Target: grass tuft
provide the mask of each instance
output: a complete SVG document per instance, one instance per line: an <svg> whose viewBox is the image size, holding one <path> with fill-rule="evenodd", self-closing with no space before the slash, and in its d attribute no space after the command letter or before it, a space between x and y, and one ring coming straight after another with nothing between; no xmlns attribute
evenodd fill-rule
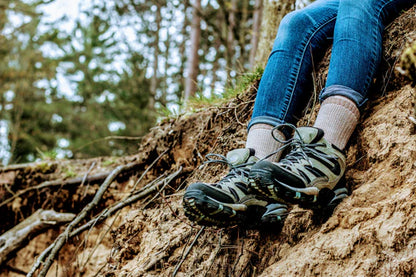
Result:
<svg viewBox="0 0 416 277"><path fill-rule="evenodd" d="M200 109L215 106L219 106L233 98L247 91L251 86L254 83L260 79L263 73L264 69L259 67L252 72L243 74L238 77L235 83L235 85L231 85L225 88L223 94L214 94L207 97L202 92L198 92L195 96L190 98L186 106L186 112L194 112Z"/></svg>

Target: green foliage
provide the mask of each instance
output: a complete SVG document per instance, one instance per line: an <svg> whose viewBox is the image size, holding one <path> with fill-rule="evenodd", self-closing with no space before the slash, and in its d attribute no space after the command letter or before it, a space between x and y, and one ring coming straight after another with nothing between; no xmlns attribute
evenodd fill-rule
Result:
<svg viewBox="0 0 416 277"><path fill-rule="evenodd" d="M57 158L57 152L54 150L49 151L45 152L43 152L39 149L38 148L36 149L40 155L41 159L44 160L48 161L49 160L56 160Z"/></svg>
<svg viewBox="0 0 416 277"><path fill-rule="evenodd" d="M83 12L84 20L78 19L75 28L67 34L50 25L47 31L39 32L40 15L37 10L42 1L31 2L13 1L10 5L0 6L0 15L17 14L25 23L20 26L8 21L8 16L0 18L0 27L13 30L0 35L0 119L6 121L9 131L8 135L11 155L10 162L25 162L37 159L54 159L59 156L82 158L109 155L122 155L135 152L137 148L137 140L103 140L103 138L114 136L140 137L155 123L156 113L150 103L149 89L150 83L145 76L147 62L140 52L133 51L125 52L120 45L120 39L114 26L114 7L107 2L95 1L93 5ZM72 95L62 93L57 86L57 70L71 81ZM58 54L49 55L41 48L45 46ZM68 142L66 147L58 143L63 139Z"/></svg>
<svg viewBox="0 0 416 277"><path fill-rule="evenodd" d="M45 25L39 9L52 1L47 0L12 0L0 4L0 123L7 126L7 133L0 136L0 146L10 152L10 158L0 157L6 163L26 162L38 159L73 158L85 158L97 156L115 156L135 153L140 139L119 139L141 137L152 127L161 115L173 116L171 106L181 107L184 87L184 69L188 59L191 7L190 1L123 0L117 1L88 1L71 31L59 28L68 22L64 17ZM260 71L235 77L238 73L248 71L248 54L250 50L250 32L253 19L254 1L217 0L204 2L201 10L202 24L202 39L200 47L200 74L198 78L199 93L187 105L187 109L192 110L202 106L218 104L244 91L251 81L261 75ZM222 95L215 92L226 83L230 85ZM62 77L71 82L63 91L61 83ZM6 138L8 146L3 146Z"/></svg>
<svg viewBox="0 0 416 277"><path fill-rule="evenodd" d="M37 155L37 148L45 151L54 147L56 142L50 127L49 122L55 109L47 102L46 90L40 83L46 83L54 74L56 65L51 59L44 57L40 49L44 41L42 36L37 35L39 20L36 10L38 3L29 4L22 1L13 1L8 4L14 8L11 10L8 5L0 7L1 13L6 15L0 25L8 30L0 34L0 90L2 103L0 107L1 119L7 122L9 131L8 135L12 162L25 162ZM23 22L8 22L8 16L11 12L25 19Z"/></svg>
<svg viewBox="0 0 416 277"><path fill-rule="evenodd" d="M101 163L101 166L106 167L114 164L118 161L117 160L113 158L111 159L106 160Z"/></svg>
<svg viewBox="0 0 416 277"><path fill-rule="evenodd" d="M233 98L237 96L239 94L246 91L247 89L253 85L256 81L260 80L264 70L265 69L261 67L257 67L254 71L249 73L243 74L237 78L236 85L233 87L227 87L225 90L223 97L227 99Z"/></svg>
<svg viewBox="0 0 416 277"><path fill-rule="evenodd" d="M236 81L236 85L234 86L231 85L225 89L224 93L220 95L211 95L208 97L204 96L200 91L197 95L189 100L187 107L188 110L193 111L203 108L211 106L218 106L226 102L242 93L246 92L254 83L260 79L263 73L263 68L257 67L255 71L250 73L244 74L238 77Z"/></svg>
<svg viewBox="0 0 416 277"><path fill-rule="evenodd" d="M44 174L50 173L54 171L55 167L54 165L46 161L39 163L36 167L36 171L40 172Z"/></svg>
<svg viewBox="0 0 416 277"><path fill-rule="evenodd" d="M123 136L141 136L150 128L155 121L155 115L148 106L149 100L149 80L145 78L143 65L144 59L138 52L129 53L130 57L126 60L122 68L116 68L121 66L117 59L122 53L117 44L115 31L111 26L112 15L105 3L96 3L91 10L84 12L91 20L88 24L78 21L76 29L64 40L68 41L61 48L66 53L62 60L73 65L66 70L67 77L74 79L77 89L78 101L72 101L71 110L63 119L62 125L64 125L67 131L66 137L70 140L70 149L75 157L85 157L109 155L120 155L133 152L137 147L137 142L131 141L110 140L97 143L90 143L112 135ZM82 46L76 48L73 36L77 39L77 44ZM108 130L111 124L117 127L113 130Z"/></svg>
<svg viewBox="0 0 416 277"><path fill-rule="evenodd" d="M77 176L77 175L73 168L71 167L67 167L63 169L63 174L64 178L73 178Z"/></svg>

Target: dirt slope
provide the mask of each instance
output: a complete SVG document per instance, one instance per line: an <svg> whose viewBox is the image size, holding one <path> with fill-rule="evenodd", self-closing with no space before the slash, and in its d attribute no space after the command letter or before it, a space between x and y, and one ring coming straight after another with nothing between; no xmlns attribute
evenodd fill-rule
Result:
<svg viewBox="0 0 416 277"><path fill-rule="evenodd" d="M416 6L394 22L385 34L385 53L382 73L379 77L365 112L348 148L348 163L347 182L352 194L338 206L333 215L326 220L298 207L293 208L282 230L244 230L235 226L227 229L202 228L189 222L183 214L181 201L185 186L196 180L214 181L227 170L218 166L196 170L208 152L225 153L231 149L244 146L245 130L253 105L257 83L240 96L225 105L209 108L194 114L166 120L152 130L141 145L137 155L120 159L102 158L84 161L53 162L19 170L2 173L0 181L14 191L63 176L70 179L68 168L78 176L92 175L110 171L118 165L133 162L137 163L133 170L125 173L114 182L100 205L91 216L110 204L120 200L134 187L140 188L181 168L180 174L161 190L112 216L102 224L70 240L62 251L49 276L172 276L180 276L416 276L416 140L415 125L408 116L415 116L416 91L395 69L399 57L407 42L416 39ZM0 218L3 232L40 207L76 213L89 202L101 181L92 181L77 187L62 187L58 190L41 189L0 208ZM29 271L36 257L62 230L62 226L34 238L2 267L0 276L21 276ZM329 57L320 64L317 73L318 86L324 82ZM314 119L316 108L308 111L301 123ZM3 186L0 194L2 202L11 195Z"/></svg>

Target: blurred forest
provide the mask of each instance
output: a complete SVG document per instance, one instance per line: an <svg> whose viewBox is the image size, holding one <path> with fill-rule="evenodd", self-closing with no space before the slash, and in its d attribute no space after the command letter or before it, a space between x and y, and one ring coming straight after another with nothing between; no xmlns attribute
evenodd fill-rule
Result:
<svg viewBox="0 0 416 277"><path fill-rule="evenodd" d="M105 1L93 0L80 1L78 18L61 17L52 21L47 19L45 12L50 4L58 8L60 0L0 0L0 164L22 163L42 159L65 158L84 158L110 155L119 156L135 152L142 136L164 115L183 111L184 103L191 97L220 97L224 87L234 85L239 76L264 65L273 35L270 38L270 29L276 28L279 21L273 12L284 14L305 3L292 0L273 1L253 0L184 0L109 0ZM257 50L265 33L268 37L266 46L261 46L262 53Z"/></svg>

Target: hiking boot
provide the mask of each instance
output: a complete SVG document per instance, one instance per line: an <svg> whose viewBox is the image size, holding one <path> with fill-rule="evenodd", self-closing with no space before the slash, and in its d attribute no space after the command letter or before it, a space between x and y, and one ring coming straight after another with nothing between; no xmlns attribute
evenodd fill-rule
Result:
<svg viewBox="0 0 416 277"><path fill-rule="evenodd" d="M286 218L288 214L288 207L286 204L280 203L271 203L266 206L266 210L263 214L261 218L261 224L268 225L266 226L277 224L282 224Z"/></svg>
<svg viewBox="0 0 416 277"><path fill-rule="evenodd" d="M277 209L273 208L268 201L259 198L249 192L248 186L250 182L248 177L251 167L259 160L254 155L254 149L236 149L228 153L226 157L216 154L207 155L208 158L213 156L219 158L209 160L208 163L213 162L226 163L230 168L229 173L217 183L209 184L200 182L191 184L186 190L183 199L185 214L191 221L194 221L201 225L206 225L227 226L236 224L245 225L248 227L254 227L262 222L268 222L269 218L274 223L279 222L285 218L287 213L287 206L283 205ZM269 216L264 219L261 216L269 210Z"/></svg>
<svg viewBox="0 0 416 277"><path fill-rule="evenodd" d="M348 192L345 186L344 174L346 166L346 159L344 153L325 139L323 130L313 127L301 127L296 129L293 125L286 124L283 126L292 126L295 130L295 134L293 138L287 142L286 146L289 150L288 154L278 162L274 163L264 160L260 161L253 166L248 177L252 180L250 187L260 195L284 203L300 204L302 206L312 208L321 208L325 207L333 208L347 196Z"/></svg>

